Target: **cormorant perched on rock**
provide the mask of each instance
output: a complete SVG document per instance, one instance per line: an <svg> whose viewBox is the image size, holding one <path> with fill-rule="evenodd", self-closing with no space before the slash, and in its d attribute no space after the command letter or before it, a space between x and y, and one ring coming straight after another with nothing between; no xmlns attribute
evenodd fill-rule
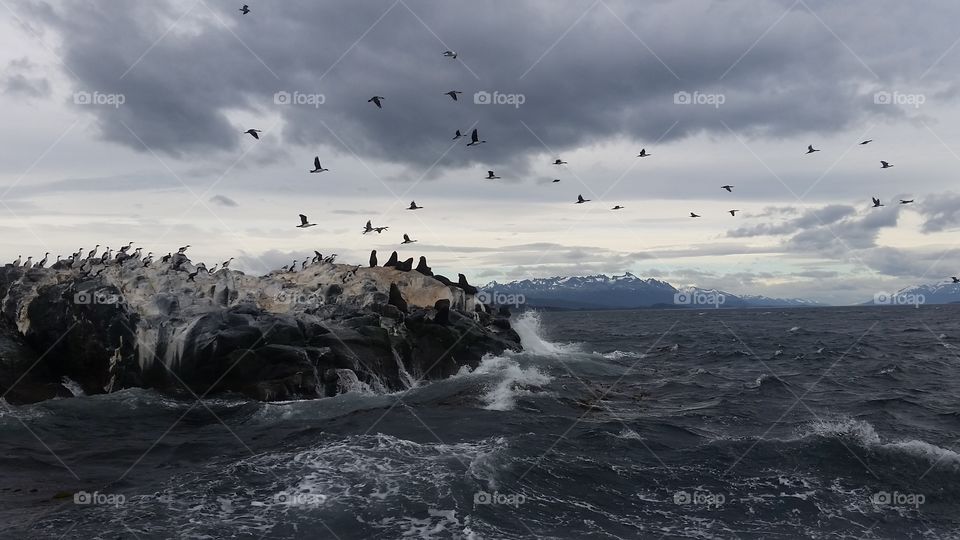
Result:
<svg viewBox="0 0 960 540"><path fill-rule="evenodd" d="M462 273L458 275L458 286L463 289L466 293L470 295L474 295L478 292L477 288L473 286L468 284L466 277Z"/></svg>
<svg viewBox="0 0 960 540"><path fill-rule="evenodd" d="M170 261L172 257L172 252L168 252L168 254L162 257L161 260L162 263L166 263Z"/></svg>
<svg viewBox="0 0 960 540"><path fill-rule="evenodd" d="M199 273L200 271L200 267L197 267L193 272L188 275L187 281L190 282L194 282L195 278Z"/></svg>
<svg viewBox="0 0 960 540"><path fill-rule="evenodd" d="M413 258L411 257L397 265L397 269L401 271L410 272L413 268Z"/></svg>
<svg viewBox="0 0 960 540"><path fill-rule="evenodd" d="M396 251L393 251L388 261L384 265L385 268L390 267L396 267L398 264L398 255Z"/></svg>
<svg viewBox="0 0 960 540"><path fill-rule="evenodd" d="M447 325L449 323L450 309L451 304L449 299L442 299L436 301L434 308L436 313L433 319L434 323L443 325Z"/></svg>
<svg viewBox="0 0 960 540"><path fill-rule="evenodd" d="M38 268L44 268L48 260L49 254L49 252L47 252L44 257L36 266Z"/></svg>
<svg viewBox="0 0 960 540"><path fill-rule="evenodd" d="M400 311L404 313L408 313L408 309L407 302L403 298L399 289L395 283L391 283L389 294L388 304L397 307Z"/></svg>
<svg viewBox="0 0 960 540"><path fill-rule="evenodd" d="M22 262L22 255L18 255L18 257L13 263L12 262L13 266L17 267L21 266Z"/></svg>
<svg viewBox="0 0 960 540"><path fill-rule="evenodd" d="M187 249L191 247L190 245L186 245L184 246L179 248L178 250L178 254L184 254L187 250Z"/></svg>
<svg viewBox="0 0 960 540"><path fill-rule="evenodd" d="M372 250L370 256L369 263L369 267L373 268L377 266L378 260L377 262L376 250Z"/></svg>
<svg viewBox="0 0 960 540"><path fill-rule="evenodd" d="M427 276L433 276L432 270L427 264L425 256L421 256L419 259L418 264L415 270L420 273Z"/></svg>
<svg viewBox="0 0 960 540"><path fill-rule="evenodd" d="M87 259L93 259L96 255L100 246L98 243L87 255Z"/></svg>
<svg viewBox="0 0 960 540"><path fill-rule="evenodd" d="M112 250L108 247L106 252L101 256L101 264L107 264L112 254Z"/></svg>

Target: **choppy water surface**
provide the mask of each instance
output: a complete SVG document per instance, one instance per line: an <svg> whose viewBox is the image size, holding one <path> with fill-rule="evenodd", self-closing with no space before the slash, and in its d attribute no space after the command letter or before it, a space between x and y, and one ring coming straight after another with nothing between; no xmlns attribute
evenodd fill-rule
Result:
<svg viewBox="0 0 960 540"><path fill-rule="evenodd" d="M236 399L180 400L141 390L57 400L16 408L0 402L0 520L5 538L755 538L960 538L960 404L960 305L913 308L842 308L801 310L637 311L524 314L516 323L527 351L488 359L476 370L393 394L376 394L364 388L332 399L273 404Z"/></svg>

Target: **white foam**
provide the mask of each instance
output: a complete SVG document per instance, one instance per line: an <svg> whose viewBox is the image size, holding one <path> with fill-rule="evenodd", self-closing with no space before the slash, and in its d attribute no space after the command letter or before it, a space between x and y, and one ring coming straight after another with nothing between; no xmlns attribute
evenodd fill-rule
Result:
<svg viewBox="0 0 960 540"><path fill-rule="evenodd" d="M485 403L485 409L502 411L511 410L515 407L517 397L530 394L529 387L541 387L548 384L553 378L543 374L535 367L522 368L514 358L487 355L483 358L480 365L471 372L466 366L454 377L465 377L492 376L498 380L491 387L480 399Z"/></svg>
<svg viewBox="0 0 960 540"><path fill-rule="evenodd" d="M68 377L63 377L61 382L63 386L67 388L71 392L74 397L84 396L86 395L81 386L77 382L73 380Z"/></svg>
<svg viewBox="0 0 960 540"><path fill-rule="evenodd" d="M956 452L919 440L911 440L890 442L884 443L872 425L867 422L848 418L831 421L819 421L812 424L811 431L803 437L817 436L840 437L852 439L861 446L878 451L896 454L905 454L928 461L933 466L945 468L960 469L960 455Z"/></svg>
<svg viewBox="0 0 960 540"><path fill-rule="evenodd" d="M580 344L575 343L561 344L549 342L541 337L541 318L538 312L531 310L525 312L512 322L512 327L520 337L524 351L540 355L557 355L574 352L581 352Z"/></svg>

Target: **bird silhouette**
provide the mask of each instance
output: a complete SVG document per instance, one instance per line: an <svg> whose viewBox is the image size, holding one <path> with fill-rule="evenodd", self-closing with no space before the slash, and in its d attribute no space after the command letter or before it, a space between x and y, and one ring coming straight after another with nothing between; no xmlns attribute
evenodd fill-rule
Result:
<svg viewBox="0 0 960 540"><path fill-rule="evenodd" d="M448 50L443 53L444 58L445 57L449 57L447 58L456 59L458 56L458 52Z"/></svg>
<svg viewBox="0 0 960 540"><path fill-rule="evenodd" d="M245 133L250 135L254 138L258 140L260 139L259 135L262 131L258 129L250 129L244 132Z"/></svg>
<svg viewBox="0 0 960 540"><path fill-rule="evenodd" d="M914 202L914 200L913 199L907 200L902 200L901 198L900 203L901 204L910 204Z"/></svg>
<svg viewBox="0 0 960 540"><path fill-rule="evenodd" d="M500 179L500 177L495 175L494 172L495 171L489 170L486 179Z"/></svg>
<svg viewBox="0 0 960 540"><path fill-rule="evenodd" d="M452 140L457 140L463 137L465 137L464 136L459 129L457 129L455 135Z"/></svg>
<svg viewBox="0 0 960 540"><path fill-rule="evenodd" d="M618 210L626 208L624 207L619 205L615 205L612 209L613 210Z"/></svg>
<svg viewBox="0 0 960 540"><path fill-rule="evenodd" d="M859 143L859 145L866 145L872 142L873 140L871 139L869 140L865 140Z"/></svg>
<svg viewBox="0 0 960 540"><path fill-rule="evenodd" d="M578 195L578 199L576 202L576 204L581 204L586 202L590 202L590 200L589 199L585 199L581 196L583 195Z"/></svg>
<svg viewBox="0 0 960 540"><path fill-rule="evenodd" d="M478 130L474 129L471 134L471 142L467 144L468 147L477 145L488 142L485 140L480 140L478 134Z"/></svg>
<svg viewBox="0 0 960 540"><path fill-rule="evenodd" d="M736 213L740 211L741 210L735 209L727 211L731 214L730 215L735 217Z"/></svg>
<svg viewBox="0 0 960 540"><path fill-rule="evenodd" d="M421 206L417 206L416 202L415 201L411 201L410 206L406 209L411 210L416 210L424 208Z"/></svg>
<svg viewBox="0 0 960 540"><path fill-rule="evenodd" d="M239 10L243 15L247 15L252 10L250 10L248 5L244 4Z"/></svg>
<svg viewBox="0 0 960 540"><path fill-rule="evenodd" d="M554 161L554 165L561 165L568 164L566 163L568 162L560 160L559 158Z"/></svg>
<svg viewBox="0 0 960 540"><path fill-rule="evenodd" d="M453 91L446 92L445 95L447 95L451 97L453 101L458 101L458 94L462 94L464 92L459 91L451 90Z"/></svg>
<svg viewBox="0 0 960 540"><path fill-rule="evenodd" d="M640 153L636 156L639 157L647 157L651 155L653 155L646 152L645 148L643 149L641 149Z"/></svg>
<svg viewBox="0 0 960 540"><path fill-rule="evenodd" d="M314 162L314 169L309 172L312 173L321 173L326 171L330 170L322 167L318 156L316 156Z"/></svg>
<svg viewBox="0 0 960 540"><path fill-rule="evenodd" d="M402 244L406 244L413 243L417 242L417 240L412 240L406 233L402 235L404 240L403 240Z"/></svg>
<svg viewBox="0 0 960 540"><path fill-rule="evenodd" d="M382 109L381 99L382 101L386 98L382 96L372 96L367 102L374 103L378 108Z"/></svg>
<svg viewBox="0 0 960 540"><path fill-rule="evenodd" d="M807 154L808 154L821 151L818 149L813 149L815 148L811 145L808 145L808 149L806 153Z"/></svg>
<svg viewBox="0 0 960 540"><path fill-rule="evenodd" d="M884 206L878 198L874 197L872 197L873 204L873 208L876 208Z"/></svg>
<svg viewBox="0 0 960 540"><path fill-rule="evenodd" d="M884 168L889 168L893 167L893 165L885 161L881 161L881 168L886 169Z"/></svg>
<svg viewBox="0 0 960 540"><path fill-rule="evenodd" d="M721 189L727 190L727 191L732 193L732 188L736 186L730 185L723 185L725 186L721 186Z"/></svg>
<svg viewBox="0 0 960 540"><path fill-rule="evenodd" d="M308 228L314 226L315 226L315 224L309 223L308 220L307 216L303 214L299 214L299 217L301 221L301 224L296 227L299 228Z"/></svg>
<svg viewBox="0 0 960 540"><path fill-rule="evenodd" d="M700 218L701 216L692 212L690 212L690 217L693 218Z"/></svg>

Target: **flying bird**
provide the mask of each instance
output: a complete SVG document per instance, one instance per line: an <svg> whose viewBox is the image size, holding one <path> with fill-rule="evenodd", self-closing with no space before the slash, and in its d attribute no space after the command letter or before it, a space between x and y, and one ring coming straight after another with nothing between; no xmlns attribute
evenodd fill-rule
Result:
<svg viewBox="0 0 960 540"><path fill-rule="evenodd" d="M377 107L382 109L381 99L382 101L386 98L382 96L374 96L367 101L373 103L377 106Z"/></svg>
<svg viewBox="0 0 960 540"><path fill-rule="evenodd" d="M244 4L239 10L243 15L247 15L252 10L250 10L248 5Z"/></svg>
<svg viewBox="0 0 960 540"><path fill-rule="evenodd" d="M478 136L478 130L474 129L471 134L471 142L467 144L468 147L477 145L488 142L485 140L480 140Z"/></svg>
<svg viewBox="0 0 960 540"><path fill-rule="evenodd" d="M639 157L647 157L651 155L653 155L646 152L645 148L640 150L642 151L636 156Z"/></svg>
<svg viewBox="0 0 960 540"><path fill-rule="evenodd" d="M443 56L448 58L455 59L458 57L458 53L453 51L448 50L444 52L443 51Z"/></svg>
<svg viewBox="0 0 960 540"><path fill-rule="evenodd" d="M250 135L255 139L259 140L260 138L258 134L263 131L257 129L250 129L244 132L245 133Z"/></svg>
<svg viewBox="0 0 960 540"><path fill-rule="evenodd" d="M692 212L690 212L690 217L693 218L700 218L701 216L696 214Z"/></svg>
<svg viewBox="0 0 960 540"><path fill-rule="evenodd" d="M900 203L901 204L910 204L914 202L914 200L913 199L907 200L902 200L901 198Z"/></svg>
<svg viewBox="0 0 960 540"><path fill-rule="evenodd" d="M808 145L808 151L805 153L808 154L821 151L818 149L813 149L815 148L811 145Z"/></svg>
<svg viewBox="0 0 960 540"><path fill-rule="evenodd" d="M886 169L884 168L889 168L893 167L893 165L885 161L881 161L881 168Z"/></svg>
<svg viewBox="0 0 960 540"><path fill-rule="evenodd" d="M951 277L953 283L960 283L960 278L958 278L954 276Z"/></svg>
<svg viewBox="0 0 960 540"><path fill-rule="evenodd" d="M735 209L727 211L731 214L730 215L735 217L736 213L740 211L741 210Z"/></svg>
<svg viewBox="0 0 960 540"><path fill-rule="evenodd" d="M418 241L416 240L412 240L406 233L403 236L404 241L401 243L404 244L414 243Z"/></svg>
<svg viewBox="0 0 960 540"><path fill-rule="evenodd" d="M314 162L314 169L309 172L312 173L321 173L326 171L330 170L326 168L322 168L320 161L318 156L316 156Z"/></svg>
<svg viewBox="0 0 960 540"><path fill-rule="evenodd" d="M727 191L732 193L732 188L736 186L730 185L723 185L725 186L721 186L721 189L727 190Z"/></svg>
<svg viewBox="0 0 960 540"><path fill-rule="evenodd" d="M368 220L364 228L363 234L366 234L373 231L374 230L371 223L371 220Z"/></svg>
<svg viewBox="0 0 960 540"><path fill-rule="evenodd" d="M422 206L418 206L415 201L411 201L410 206L406 209L411 210L416 210L424 208Z"/></svg>
<svg viewBox="0 0 960 540"><path fill-rule="evenodd" d="M869 140L865 140L858 144L862 145L866 145L872 142L873 140L871 139Z"/></svg>
<svg viewBox="0 0 960 540"><path fill-rule="evenodd" d="M581 204L586 202L590 202L590 200L589 199L585 199L581 196L583 195L578 195L578 199L576 202L576 204Z"/></svg>
<svg viewBox="0 0 960 540"><path fill-rule="evenodd" d="M495 171L489 170L486 179L500 179L500 177L495 175L494 172Z"/></svg>
<svg viewBox="0 0 960 540"><path fill-rule="evenodd" d="M872 197L873 204L873 208L881 207L884 206L878 198L874 197Z"/></svg>
<svg viewBox="0 0 960 540"><path fill-rule="evenodd" d="M458 101L458 94L462 94L464 92L458 91L452 91L454 90L445 93L445 95L447 95L451 97L453 101Z"/></svg>
<svg viewBox="0 0 960 540"><path fill-rule="evenodd" d="M626 208L624 207L619 205L615 205L612 209L613 210L618 210Z"/></svg>
<svg viewBox="0 0 960 540"><path fill-rule="evenodd" d="M377 232L379 234L383 232L385 230L389 229L389 227L374 227L373 230Z"/></svg>
<svg viewBox="0 0 960 540"><path fill-rule="evenodd" d="M554 165L563 165L568 163L559 159L559 158L554 161Z"/></svg>
<svg viewBox="0 0 960 540"><path fill-rule="evenodd" d="M309 223L308 220L307 216L303 214L299 214L299 217L301 221L301 224L296 227L299 228L306 228L311 227L317 225L315 224Z"/></svg>
<svg viewBox="0 0 960 540"><path fill-rule="evenodd" d="M553 178L552 183L559 183L560 181L560 179L554 179Z"/></svg>
<svg viewBox="0 0 960 540"><path fill-rule="evenodd" d="M464 137L459 129L457 129L455 135L452 140L457 140L463 137Z"/></svg>

